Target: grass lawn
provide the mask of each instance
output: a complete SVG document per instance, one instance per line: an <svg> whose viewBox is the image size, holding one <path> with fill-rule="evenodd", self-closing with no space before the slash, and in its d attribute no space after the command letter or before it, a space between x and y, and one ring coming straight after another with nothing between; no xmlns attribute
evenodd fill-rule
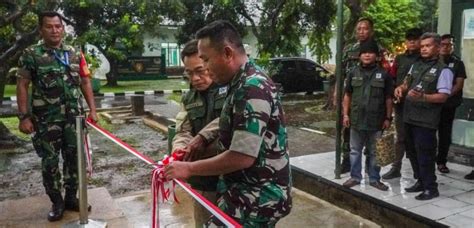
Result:
<svg viewBox="0 0 474 228"><path fill-rule="evenodd" d="M26 140L30 140L30 136L26 134L21 133L18 128L19 121L17 117L8 117L6 118L0 118L0 122L4 122L2 123L9 129L11 133L17 136L22 139Z"/></svg>
<svg viewBox="0 0 474 228"><path fill-rule="evenodd" d="M111 92L137 91L154 90L177 90L190 88L187 82L181 79L165 79L161 80L154 80L132 81L118 81L119 86L113 87L103 86L106 84L106 80L101 82L102 87L100 89L100 93ZM16 85L5 85L5 92L4 97L16 96Z"/></svg>

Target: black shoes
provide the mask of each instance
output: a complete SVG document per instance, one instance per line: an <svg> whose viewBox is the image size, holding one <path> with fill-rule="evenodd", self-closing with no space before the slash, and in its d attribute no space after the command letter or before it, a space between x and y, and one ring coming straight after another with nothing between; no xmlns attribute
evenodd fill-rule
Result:
<svg viewBox="0 0 474 228"><path fill-rule="evenodd" d="M401 177L401 175L400 170L399 170L395 168L391 168L388 172L383 175L382 174L382 178L387 180L390 179Z"/></svg>
<svg viewBox="0 0 474 228"><path fill-rule="evenodd" d="M49 194L50 198L50 199L53 203L51 211L49 212L47 217L48 221L52 222L57 221L62 219L64 211L64 202L62 197L60 193L51 193L53 194Z"/></svg>
<svg viewBox="0 0 474 228"><path fill-rule="evenodd" d="M418 180L413 186L406 188L405 189L406 192L410 193L415 192L419 192L424 191L424 189L421 181Z"/></svg>
<svg viewBox="0 0 474 228"><path fill-rule="evenodd" d="M436 190L426 190L424 191L420 194L415 197L415 199L420 200L429 200L435 198L439 196L439 192Z"/></svg>
<svg viewBox="0 0 474 228"><path fill-rule="evenodd" d="M447 168L446 164L438 164L437 169L438 167L438 170L442 173L449 173L450 171L448 167Z"/></svg>
<svg viewBox="0 0 474 228"><path fill-rule="evenodd" d="M79 202L80 201L76 198L72 199L67 199L65 202L64 206L65 210L73 211L78 212L80 211ZM90 213L91 209L91 205L88 205L87 209Z"/></svg>
<svg viewBox="0 0 474 228"><path fill-rule="evenodd" d="M377 182L373 182L369 184L369 185L382 191L386 191L390 188L388 186L383 183L379 181L375 181Z"/></svg>
<svg viewBox="0 0 474 228"><path fill-rule="evenodd" d="M360 182L354 179L351 178L349 179L342 184L343 186L347 188L351 188L355 186L360 184Z"/></svg>
<svg viewBox="0 0 474 228"><path fill-rule="evenodd" d="M464 178L468 180L474 180L474 170L472 171L471 172L471 173L466 175Z"/></svg>

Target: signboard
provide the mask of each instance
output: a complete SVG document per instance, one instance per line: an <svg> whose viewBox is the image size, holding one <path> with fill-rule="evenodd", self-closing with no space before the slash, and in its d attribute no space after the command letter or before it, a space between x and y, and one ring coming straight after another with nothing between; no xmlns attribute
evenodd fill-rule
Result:
<svg viewBox="0 0 474 228"><path fill-rule="evenodd" d="M161 56L154 56L150 57L127 57L127 59L119 63L118 66L119 79L126 80L133 80L154 79L165 76L165 62L163 61Z"/></svg>
<svg viewBox="0 0 474 228"><path fill-rule="evenodd" d="M474 39L474 9L470 9L468 10L464 10L464 18L463 22L464 26L463 31L463 39Z"/></svg>

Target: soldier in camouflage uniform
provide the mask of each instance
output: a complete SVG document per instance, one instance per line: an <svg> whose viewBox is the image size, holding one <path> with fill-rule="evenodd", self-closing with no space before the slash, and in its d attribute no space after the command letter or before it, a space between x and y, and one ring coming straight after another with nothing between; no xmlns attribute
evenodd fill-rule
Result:
<svg viewBox="0 0 474 228"><path fill-rule="evenodd" d="M365 18L360 18L356 26L356 34L357 42L346 46L343 51L343 78L345 79L349 72L355 68L359 65L360 43L364 42L373 38L373 23L371 19ZM349 157L350 149L350 128L343 128L343 137L342 154L343 158L341 170L341 173L345 173L350 171L350 161ZM383 55L384 49L378 44L379 50L379 54L377 58L377 62L381 62L381 58Z"/></svg>
<svg viewBox="0 0 474 228"><path fill-rule="evenodd" d="M185 74L190 81L190 91L183 95L182 100L182 107L176 118L176 134L173 140L173 151L179 149L186 151L189 155L190 161L194 161L211 157L216 155L218 151L216 145L218 134L218 117L220 116L227 92L227 86L214 84L210 77L210 73L198 55L197 40L193 40L185 44L181 54L185 69ZM188 179L188 183L203 196L211 202L216 204L216 191L218 176L193 176ZM209 212L196 201L194 201L194 213L195 227L202 227L211 215ZM209 144L208 148L196 148L200 145L205 145Z"/></svg>
<svg viewBox="0 0 474 228"><path fill-rule="evenodd" d="M64 209L78 211L78 202L76 195L78 183L77 176L77 156L75 126L75 116L82 114L79 105L81 97L81 89L89 106L91 118L97 119L91 86L88 75L80 74L80 60L84 61L80 52L69 46L62 43L64 32L61 15L55 12L44 12L39 15L39 30L42 38L42 42L27 49L20 59L18 72L17 91L20 124L18 129L27 134L35 133L32 139L37 153L41 157L43 182L46 192L53 204L52 209L48 214L48 221L61 220ZM64 161L63 166L64 187L66 192L64 201L61 192L61 174L59 168L59 153L61 153ZM32 81L31 114L28 107L28 89Z"/></svg>
<svg viewBox="0 0 474 228"><path fill-rule="evenodd" d="M283 217L290 213L292 205L291 194L291 179L287 146L287 134L284 121L284 115L279 95L273 82L256 66L248 62L240 36L233 25L225 21L215 21L197 32L199 54L214 75L213 80L220 84L229 84L229 90L219 122L219 141L223 151L213 158L189 163L185 162L174 162L166 167L165 173L168 178L187 178L190 174L198 175L221 174L217 189L218 193L218 205L223 211L245 227L273 227ZM211 219L208 225L221 225L216 219Z"/></svg>

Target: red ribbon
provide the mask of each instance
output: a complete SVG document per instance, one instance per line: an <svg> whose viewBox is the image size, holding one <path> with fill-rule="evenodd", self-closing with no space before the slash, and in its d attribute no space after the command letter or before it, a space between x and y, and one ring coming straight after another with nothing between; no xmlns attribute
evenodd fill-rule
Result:
<svg viewBox="0 0 474 228"><path fill-rule="evenodd" d="M86 123L117 144L126 150L147 163L154 166L152 173L152 183L151 185L153 197L152 216L152 227L155 228L159 227L159 222L158 205L159 201L164 202L170 199L172 194L174 201L179 202L174 193L175 188L177 183L195 199L199 202L220 220L225 223L229 227L235 227L240 228L242 226L194 190L187 185L176 179L171 183L171 187L166 188L165 183L169 183L170 180L167 180L164 175L164 167L168 164L174 161L182 161L186 152L182 150L176 150L169 156L165 155L164 159L157 163L152 159L136 150L109 132L99 126L92 119L87 119Z"/></svg>

